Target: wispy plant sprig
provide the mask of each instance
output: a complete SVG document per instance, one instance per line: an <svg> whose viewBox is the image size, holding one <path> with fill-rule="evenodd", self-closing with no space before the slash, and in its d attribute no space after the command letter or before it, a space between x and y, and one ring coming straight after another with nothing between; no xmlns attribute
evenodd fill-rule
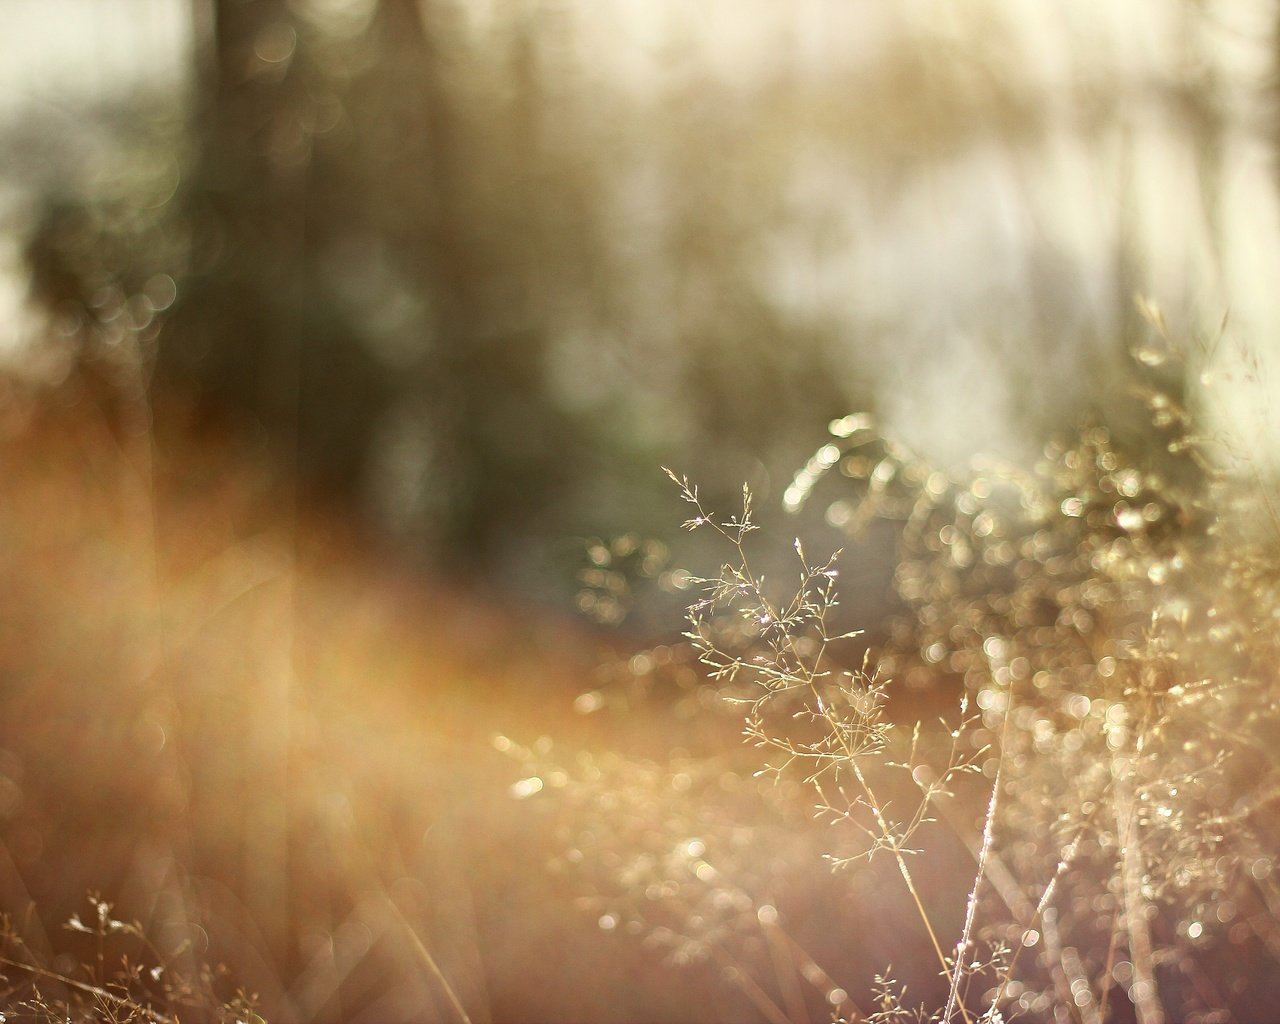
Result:
<svg viewBox="0 0 1280 1024"><path fill-rule="evenodd" d="M869 841L861 855L869 858L882 851L892 858L952 991L959 980L953 959L947 957L907 862L917 831L932 819L930 809L959 775L978 771L982 749L973 754L957 741L975 717L967 715L967 699L962 704L959 724L948 730L954 742L945 766L936 771L917 761L917 730L907 760L888 764L909 771L922 796L912 813L898 820L874 787L863 760L886 751L891 725L883 716L887 685L866 664L858 671L841 670L828 653L833 644L859 637L860 631L833 632L830 623L836 605L837 553L824 560L811 562L798 538L793 545L801 568L797 584L778 599L767 594L764 579L753 571L744 542L753 529L751 492L744 486L741 513L723 519L706 508L689 478L665 470L695 514L685 522L686 529L710 529L730 545L734 556L715 577L695 580L704 595L690 606L686 635L714 681L745 684L733 696L748 705L744 734L755 745L782 755L762 770L777 777L792 767L800 769L818 797L817 816L854 824ZM727 632L720 623L726 617L739 627ZM958 1009L966 1021L971 1019L962 1004ZM858 858L836 858L837 865Z"/></svg>

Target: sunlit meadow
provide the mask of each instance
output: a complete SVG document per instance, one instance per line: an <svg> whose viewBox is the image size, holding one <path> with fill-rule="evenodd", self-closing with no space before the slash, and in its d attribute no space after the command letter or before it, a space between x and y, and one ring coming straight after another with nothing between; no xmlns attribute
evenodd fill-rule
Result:
<svg viewBox="0 0 1280 1024"><path fill-rule="evenodd" d="M1280 618L1280 496L1276 491L1277 13L1264 2L897 3L369 0L14 0L0 54L0 915L0 1015L6 1020L136 1022L743 1022L1264 1024L1280 997L1276 625Z"/></svg>

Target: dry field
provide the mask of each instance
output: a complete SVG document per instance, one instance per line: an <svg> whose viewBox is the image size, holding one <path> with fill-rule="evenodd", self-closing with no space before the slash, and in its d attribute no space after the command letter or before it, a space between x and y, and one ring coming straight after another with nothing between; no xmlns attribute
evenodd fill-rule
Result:
<svg viewBox="0 0 1280 1024"><path fill-rule="evenodd" d="M265 449L245 436L185 422L179 412L135 430L74 379L38 398L16 383L4 395L0 521L0 903L42 970L84 981L110 978L118 956L141 952L130 935L109 936L102 962L94 938L63 927L73 914L92 924L91 891L113 904L112 919L138 923L173 971L222 964L218 994L257 993L259 1014L275 1021L473 1021L727 1019L741 1008L707 971L666 972L655 955L620 934L603 940L594 920L573 909L574 891L543 870L554 849L545 825L508 795L519 767L492 746L495 732L592 741L570 706L595 669L600 639L572 623L504 608L500 596L428 585L385 552L376 552L340 514L299 509ZM9 967L7 1007L31 996L32 972ZM45 976L45 992L68 992Z"/></svg>

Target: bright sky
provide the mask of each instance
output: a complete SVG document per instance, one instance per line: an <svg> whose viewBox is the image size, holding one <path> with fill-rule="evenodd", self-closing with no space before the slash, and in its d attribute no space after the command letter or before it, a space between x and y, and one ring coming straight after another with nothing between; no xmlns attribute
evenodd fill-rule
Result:
<svg viewBox="0 0 1280 1024"><path fill-rule="evenodd" d="M68 137L67 151L77 151L75 134L85 133L86 125L80 114L86 108L146 87L181 87L188 75L193 3L189 0L4 0L0 50L0 130L24 118L40 118L50 138ZM26 303L26 283L21 264L21 244L13 229L21 232L31 193L21 178L31 175L30 168L17 171L18 180L6 177L11 170L0 164L0 354L18 349L43 327ZM50 174L76 173L84 168L49 168Z"/></svg>
<svg viewBox="0 0 1280 1024"><path fill-rule="evenodd" d="M30 107L53 109L95 102L140 86L181 81L187 70L191 31L192 0L4 0L4 29L0 36L0 122Z"/></svg>

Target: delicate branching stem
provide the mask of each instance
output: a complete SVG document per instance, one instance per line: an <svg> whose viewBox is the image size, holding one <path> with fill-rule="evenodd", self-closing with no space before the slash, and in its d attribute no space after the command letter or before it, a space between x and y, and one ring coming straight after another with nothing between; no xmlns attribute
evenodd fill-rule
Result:
<svg viewBox="0 0 1280 1024"><path fill-rule="evenodd" d="M32 964L0 956L0 965L23 971L33 976L56 982L67 987L91 996L118 1010L124 1010L131 1014L140 1014L154 1024L176 1024L176 1019L157 1012L147 1007L142 1006L132 999L119 995L100 985L78 981L58 972Z"/></svg>
<svg viewBox="0 0 1280 1024"><path fill-rule="evenodd" d="M959 971L949 962L907 863L903 832L891 824L859 761L866 752L853 744L848 724L823 696L818 683L825 676L820 664L833 637L828 634L824 613L835 603L829 589L834 572L829 561L824 569L812 569L798 540L795 547L804 570L799 591L786 609L776 608L765 595L762 580L753 572L742 541L752 531L750 493L744 489L742 517L722 523L702 506L695 487L668 470L668 476L681 488L682 496L697 512L685 525L689 529L709 527L735 549L737 566L725 566L719 579L704 582L713 595L692 608L690 637L715 676L728 679L745 669L755 670L766 685L765 695L754 702L757 710L771 697L786 689L806 689L812 701L808 713L826 723L829 748L820 749L811 744L800 749L749 724L748 734L762 744L781 748L791 760L806 759L819 765L810 782L831 768L850 770L878 829L874 844L890 853L922 923L952 994L958 991ZM747 663L720 650L703 625L702 614L718 602L730 604L745 597L772 654L773 664ZM817 633L814 652L807 656L798 648L793 624L802 620ZM818 603L810 605L808 588L820 577ZM922 824L926 816L923 807L913 818L906 835ZM963 1003L958 1007L965 1024L974 1024ZM935 795L929 790L925 797L926 804Z"/></svg>

